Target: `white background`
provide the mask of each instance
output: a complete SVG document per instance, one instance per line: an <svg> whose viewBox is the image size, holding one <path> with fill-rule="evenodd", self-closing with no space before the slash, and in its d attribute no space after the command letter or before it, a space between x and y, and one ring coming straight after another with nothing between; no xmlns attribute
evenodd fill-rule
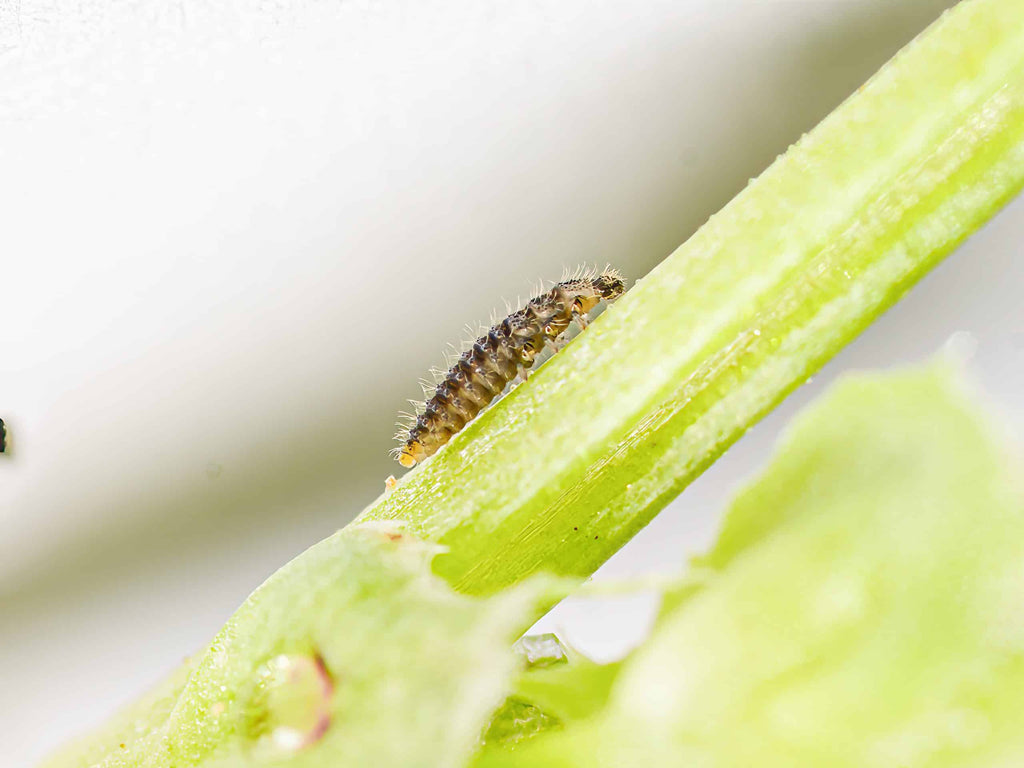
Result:
<svg viewBox="0 0 1024 768"><path fill-rule="evenodd" d="M580 262L612 263L640 277L941 12L945 0L747 0L388 2L0 0L0 414L9 424L11 451L0 459L0 766L26 766L130 700L206 642L244 597L278 566L345 523L382 490L384 478L399 468L387 457L395 414L448 342L512 297ZM836 375L850 369L900 365L929 357L957 330L977 340L973 371L1013 424L1024 426L1023 202L1019 199L700 479L600 573L607 577L672 571L713 536L718 513L739 482L765 463L780 428ZM543 622L604 659L642 636L652 598L567 604Z"/></svg>

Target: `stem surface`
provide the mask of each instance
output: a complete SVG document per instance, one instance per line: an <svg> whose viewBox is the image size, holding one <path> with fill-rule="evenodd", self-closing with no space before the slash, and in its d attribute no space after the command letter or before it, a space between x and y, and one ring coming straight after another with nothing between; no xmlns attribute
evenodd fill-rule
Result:
<svg viewBox="0 0 1024 768"><path fill-rule="evenodd" d="M467 427L449 445L364 511L358 520L402 520L413 534L448 547L433 567L459 590L487 594L540 570L578 577L589 576L744 432L829 359L1024 186L1024 0L969 0L950 10L794 146L542 369Z"/></svg>

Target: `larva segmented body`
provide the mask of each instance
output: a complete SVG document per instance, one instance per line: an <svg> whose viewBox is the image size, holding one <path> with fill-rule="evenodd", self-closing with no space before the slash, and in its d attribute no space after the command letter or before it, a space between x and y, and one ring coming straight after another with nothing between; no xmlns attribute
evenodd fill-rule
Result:
<svg viewBox="0 0 1024 768"><path fill-rule="evenodd" d="M602 271L582 271L554 285L549 291L533 298L523 308L511 313L478 338L455 362L439 382L421 412L410 425L395 437L403 443L393 453L402 466L410 467L435 453L505 389L522 369L524 376L546 344L553 346L574 320L584 329L588 323L588 315L601 300L614 301L625 291L625 281L618 272L609 268Z"/></svg>

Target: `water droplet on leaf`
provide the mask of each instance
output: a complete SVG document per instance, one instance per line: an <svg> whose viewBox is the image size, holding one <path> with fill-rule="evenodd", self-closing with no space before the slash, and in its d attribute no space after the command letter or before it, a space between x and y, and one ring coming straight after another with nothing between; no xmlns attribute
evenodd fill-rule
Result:
<svg viewBox="0 0 1024 768"><path fill-rule="evenodd" d="M523 657L528 668L544 668L561 664L567 663L568 659L565 649L562 645L557 636L551 633L535 635L527 635L519 639L513 647L514 651Z"/></svg>

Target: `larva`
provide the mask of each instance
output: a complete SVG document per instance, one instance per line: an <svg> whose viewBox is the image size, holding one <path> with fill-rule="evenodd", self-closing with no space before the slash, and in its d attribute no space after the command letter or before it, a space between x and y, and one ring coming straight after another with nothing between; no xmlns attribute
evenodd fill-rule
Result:
<svg viewBox="0 0 1024 768"><path fill-rule="evenodd" d="M555 349L557 341L575 320L584 330L589 322L588 315L602 300L613 301L625 292L625 280L616 270L608 268L600 272L579 270L495 324L460 355L438 384L418 415L395 436L402 443L392 453L402 466L410 467L435 453L505 389L522 369L523 378L547 343Z"/></svg>

